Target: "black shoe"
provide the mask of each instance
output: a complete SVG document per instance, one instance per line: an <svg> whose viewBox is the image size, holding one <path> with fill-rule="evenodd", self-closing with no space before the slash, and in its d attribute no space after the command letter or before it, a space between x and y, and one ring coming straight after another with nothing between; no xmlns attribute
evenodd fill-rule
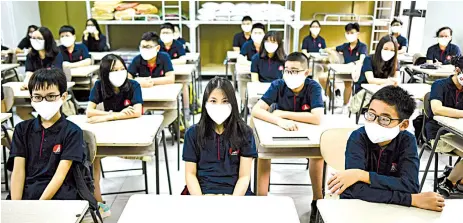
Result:
<svg viewBox="0 0 463 223"><path fill-rule="evenodd" d="M311 207L310 221L308 222L313 223L319 223L317 222L316 221L318 210L317 205L316 207L317 202L315 199L313 202L312 200Z"/></svg>
<svg viewBox="0 0 463 223"><path fill-rule="evenodd" d="M457 181L455 188L459 193L463 193L463 183L462 185L463 181L462 183L463 180L458 180L460 181Z"/></svg>
<svg viewBox="0 0 463 223"><path fill-rule="evenodd" d="M439 183L443 182L446 178L447 177L448 177L453 169L454 168L450 166L446 166L444 169L443 174L438 177L437 182Z"/></svg>
<svg viewBox="0 0 463 223"><path fill-rule="evenodd" d="M439 193L440 194L446 198L447 198L451 195L450 194L454 192L454 186L452 182L446 178L445 179L443 182L439 183L437 189Z"/></svg>

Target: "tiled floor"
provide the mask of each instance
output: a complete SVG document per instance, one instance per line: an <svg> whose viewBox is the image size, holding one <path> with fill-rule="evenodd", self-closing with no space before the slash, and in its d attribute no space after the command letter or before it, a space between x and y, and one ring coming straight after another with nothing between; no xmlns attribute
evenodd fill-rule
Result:
<svg viewBox="0 0 463 223"><path fill-rule="evenodd" d="M294 200L301 222L308 222L310 211L310 204L312 196L311 188L307 186L271 186L270 196L289 196ZM144 179L140 171L128 171L124 172L106 173L106 177L102 181L102 188L103 192L113 192L143 189ZM310 183L309 174L304 165L272 165L271 181L275 183ZM172 181L172 186L173 194L179 194L185 186L183 161L179 171L177 171L177 145L173 145L168 141L167 146L169 167ZM109 223L117 222L128 200L132 194L121 194L117 195L104 196L104 198L111 207L112 216L105 221ZM141 161L133 160L129 160L112 157L102 159L104 170L127 169L141 167ZM160 146L160 187L161 194L169 194L167 182L164 154ZM155 193L155 166L152 161L148 165L149 193ZM423 191L432 191L432 173L429 173ZM287 159L283 160L274 160L274 162L286 162L305 163L306 159ZM424 169L427 160L429 156L429 152L425 152L421 160L421 169ZM439 168L442 169L448 161L448 157L439 157ZM2 187L2 199L5 199L7 194ZM194 119L199 121L199 115ZM420 173L420 181L422 175Z"/></svg>

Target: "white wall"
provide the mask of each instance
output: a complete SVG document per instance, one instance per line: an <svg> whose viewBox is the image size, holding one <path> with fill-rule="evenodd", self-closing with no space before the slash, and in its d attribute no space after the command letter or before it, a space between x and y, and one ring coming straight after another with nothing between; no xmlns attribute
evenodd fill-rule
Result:
<svg viewBox="0 0 463 223"><path fill-rule="evenodd" d="M27 32L27 27L33 24L41 27L39 7L38 1L1 1L1 31L2 45L12 48L16 48L21 39L24 38Z"/></svg>
<svg viewBox="0 0 463 223"><path fill-rule="evenodd" d="M444 26L448 26L452 28L453 32L453 38L452 43L457 44L461 49L463 46L463 28L461 16L463 7L463 1L428 1L426 16L425 26L423 38L423 42L421 50L422 53L426 53L428 47L437 43L437 40L434 38L437 30Z"/></svg>

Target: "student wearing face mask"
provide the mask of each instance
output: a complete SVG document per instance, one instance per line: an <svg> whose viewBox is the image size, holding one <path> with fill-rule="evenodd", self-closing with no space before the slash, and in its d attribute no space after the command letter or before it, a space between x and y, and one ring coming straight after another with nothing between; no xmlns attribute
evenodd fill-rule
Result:
<svg viewBox="0 0 463 223"><path fill-rule="evenodd" d="M443 65L447 65L451 63L453 57L457 57L461 56L460 48L456 45L451 43L452 39L453 30L449 27L442 27L436 32L436 36L438 43L428 48L426 56L427 63L430 64Z"/></svg>
<svg viewBox="0 0 463 223"><path fill-rule="evenodd" d="M72 26L64 25L59 29L60 41L61 45L59 47L61 53L63 58L63 68L73 68L78 67L87 66L91 64L91 60L89 52L87 48L84 44L76 44L75 41L76 41L75 30Z"/></svg>
<svg viewBox="0 0 463 223"><path fill-rule="evenodd" d="M243 46L245 42L249 40L251 38L252 22L252 18L249 16L243 16L241 26L242 32L236 33L233 39L233 50L236 52L240 52L241 47Z"/></svg>
<svg viewBox="0 0 463 223"><path fill-rule="evenodd" d="M22 39L18 45L16 50L16 54L23 53L28 53L32 47L31 44L30 40L32 36L32 33L38 29L38 27L34 25L33 25L28 26L28 27L26 36Z"/></svg>
<svg viewBox="0 0 463 223"><path fill-rule="evenodd" d="M238 58L238 63L247 64L249 64L249 62L255 54L259 52L263 38L265 35L265 27L262 23L257 23L252 26L251 33L251 40L246 41L242 46L240 50L240 55L243 55Z"/></svg>
<svg viewBox="0 0 463 223"><path fill-rule="evenodd" d="M321 28L320 22L317 20L313 20L310 24L310 30L309 35L304 38L302 46L302 52L306 54L309 53L316 53L320 52L320 49L325 49L326 47L326 43L324 38L319 35Z"/></svg>
<svg viewBox="0 0 463 223"><path fill-rule="evenodd" d="M263 41L264 44L261 44L260 53L255 54L252 58L251 65L251 80L254 82L271 82L278 79L281 79L283 74L284 62L286 56L284 50L281 33L274 31L270 31L264 36Z"/></svg>
<svg viewBox="0 0 463 223"><path fill-rule="evenodd" d="M174 26L170 23L166 23L162 25L161 24L160 33L160 40L161 38L160 47L160 51L163 52L167 52L171 58L172 64L183 64L187 63L183 56L186 54L185 49L181 43L174 39Z"/></svg>
<svg viewBox="0 0 463 223"><path fill-rule="evenodd" d="M186 187L181 195L230 195L235 196L254 195L250 189L250 184L252 164L253 159L258 157L252 130L240 117L234 89L230 81L224 78L214 77L207 85L204 93L201 118L199 122L188 129L185 135L185 140L183 150L183 159L185 162L185 171Z"/></svg>
<svg viewBox="0 0 463 223"><path fill-rule="evenodd" d="M417 144L414 136L407 129L410 117L416 108L416 104L412 96L406 91L399 87L393 86L386 86L373 95L368 111L365 115L365 126L358 129L351 134L347 143L345 155L345 170L337 172L328 180L328 189L333 193L339 194L342 199L359 199L370 202L393 204L414 207L436 211L442 211L444 206L444 198L438 194L433 192L419 193L418 175L419 171L419 160L417 152Z"/></svg>
<svg viewBox="0 0 463 223"><path fill-rule="evenodd" d="M306 123L319 125L324 111L324 106L322 98L322 88L318 83L308 77L310 73L309 65L309 59L303 53L295 52L288 55L286 59L283 75L283 79L273 81L271 85L267 91L252 109L252 117L260 119L275 124L288 131L297 131L298 127L296 121ZM311 204L312 210L310 220L314 223L317 211L316 201L323 198L322 193L322 178L323 160L316 158L310 158L309 167L309 171L312 184L313 196L313 200ZM257 172L258 188L257 195L266 196L268 192L269 181L271 166L271 159L259 159Z"/></svg>
<svg viewBox="0 0 463 223"><path fill-rule="evenodd" d="M74 164L84 162L84 143L82 130L75 124L67 120L60 110L67 97L67 84L65 75L61 69L51 69L40 69L34 72L28 83L28 87L31 98L31 105L38 112L39 117L18 123L15 127L8 164L8 168L12 170L10 195L12 200L83 200L78 191L71 168Z"/></svg>
<svg viewBox="0 0 463 223"><path fill-rule="evenodd" d="M369 83L367 84L387 85L385 84L396 85L399 83L400 75L397 56L398 46L397 40L391 35L381 38L373 55L367 56L364 60L361 70L360 77L354 86L355 90L354 89L355 94L351 101L349 109L353 113L357 113L360 109L361 103L363 98L366 93L360 85ZM367 94L365 97L365 102L370 101L371 95Z"/></svg>
<svg viewBox="0 0 463 223"><path fill-rule="evenodd" d="M90 52L98 52L109 51L109 47L107 44L107 40L106 36L102 34L101 30L98 23L95 19L91 18L86 21L86 28L83 33L82 39L82 43L87 47Z"/></svg>
<svg viewBox="0 0 463 223"><path fill-rule="evenodd" d="M407 52L408 45L408 41L407 38L401 35L403 22L398 18L397 17L393 19L391 23L391 31L393 36L397 39L398 45L398 54L403 54Z"/></svg>
<svg viewBox="0 0 463 223"><path fill-rule="evenodd" d="M189 45L186 41L182 36L180 26L177 24L175 24L174 27L174 40L176 40L182 44L187 54L188 53L190 52L189 49Z"/></svg>

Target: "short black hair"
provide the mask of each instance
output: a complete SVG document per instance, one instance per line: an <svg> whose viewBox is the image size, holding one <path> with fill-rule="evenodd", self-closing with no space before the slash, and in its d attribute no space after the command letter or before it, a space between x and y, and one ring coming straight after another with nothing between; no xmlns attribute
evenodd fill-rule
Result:
<svg viewBox="0 0 463 223"><path fill-rule="evenodd" d="M353 29L354 29L358 32L360 32L360 27L358 23L356 22L354 23L350 23L345 26L345 31L347 32Z"/></svg>
<svg viewBox="0 0 463 223"><path fill-rule="evenodd" d="M245 16L242 18L242 22L245 21L251 21L252 23L252 18L249 16Z"/></svg>
<svg viewBox="0 0 463 223"><path fill-rule="evenodd" d="M403 23L400 18L396 17L395 16L391 23L391 25L395 24L396 23L400 23L398 24L403 25Z"/></svg>
<svg viewBox="0 0 463 223"><path fill-rule="evenodd" d="M396 111L399 115L399 119L403 120L405 119L409 119L414 112L416 108L416 103L411 94L410 95L407 91L400 87L390 85L392 86L387 86L382 88L373 95L371 99L370 104L374 100L378 100L383 102L391 106L395 106Z"/></svg>
<svg viewBox="0 0 463 223"><path fill-rule="evenodd" d="M33 74L29 80L28 87L30 95L32 95L33 90L46 89L53 85L57 86L61 95L67 91L67 82L66 77L64 73L61 69L53 68L41 68L43 69L36 70Z"/></svg>
<svg viewBox="0 0 463 223"><path fill-rule="evenodd" d="M160 38L157 34L156 32L145 32L142 36L141 40L150 41L152 41L156 43L157 44L159 44Z"/></svg>
<svg viewBox="0 0 463 223"><path fill-rule="evenodd" d="M461 71L463 71L463 56L456 56L452 58L451 63L453 65L458 68L460 68Z"/></svg>
<svg viewBox="0 0 463 223"><path fill-rule="evenodd" d="M256 23L252 25L252 27L251 31L257 28L262 29L265 33L265 26L261 23Z"/></svg>
<svg viewBox="0 0 463 223"><path fill-rule="evenodd" d="M64 32L69 32L73 35L75 35L75 31L74 27L73 27L69 25L63 25L59 30L59 34L63 33Z"/></svg>
<svg viewBox="0 0 463 223"><path fill-rule="evenodd" d="M453 31L450 27L446 26L445 27L441 27L436 33L436 37L439 37L439 33L442 32L442 31L447 29L450 30L450 35L453 36Z"/></svg>
<svg viewBox="0 0 463 223"><path fill-rule="evenodd" d="M174 25L171 23L165 23L161 25L160 30L165 29L169 29L173 31L171 32L175 32Z"/></svg>
<svg viewBox="0 0 463 223"><path fill-rule="evenodd" d="M306 69L309 67L309 63L310 59L303 53L299 52L294 52L290 54L286 57L286 58L285 62L290 61L295 61L300 62L303 68Z"/></svg>

